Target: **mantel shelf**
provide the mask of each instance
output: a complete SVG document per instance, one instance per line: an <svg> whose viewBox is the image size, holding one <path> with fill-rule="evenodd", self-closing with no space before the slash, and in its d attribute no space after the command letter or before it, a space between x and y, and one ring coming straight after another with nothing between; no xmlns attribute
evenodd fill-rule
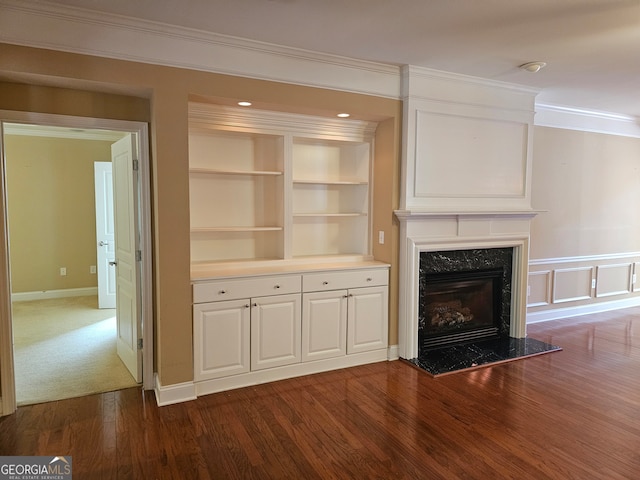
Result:
<svg viewBox="0 0 640 480"><path fill-rule="evenodd" d="M200 168L190 168L189 171L191 173L200 174L223 175L243 175L266 176L278 176L284 174L279 171L239 170L224 170L220 169Z"/></svg>

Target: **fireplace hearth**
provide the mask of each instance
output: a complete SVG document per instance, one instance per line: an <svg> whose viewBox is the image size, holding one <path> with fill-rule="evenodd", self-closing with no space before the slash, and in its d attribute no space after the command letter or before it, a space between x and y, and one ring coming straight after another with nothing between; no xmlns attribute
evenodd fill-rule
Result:
<svg viewBox="0 0 640 480"><path fill-rule="evenodd" d="M418 312L418 357L406 360L411 364L435 376L559 350L559 347L529 338L514 338L510 336L514 248L509 247L457 250L421 251L419 260Z"/></svg>

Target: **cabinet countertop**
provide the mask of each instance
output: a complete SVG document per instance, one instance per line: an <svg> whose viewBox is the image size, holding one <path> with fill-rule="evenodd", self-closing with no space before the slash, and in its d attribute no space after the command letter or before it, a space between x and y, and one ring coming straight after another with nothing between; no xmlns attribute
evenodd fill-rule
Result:
<svg viewBox="0 0 640 480"><path fill-rule="evenodd" d="M242 265L223 264L219 265L213 264L191 265L191 283L197 283L228 278L252 276L261 276L297 273L301 274L328 271L354 270L372 268L390 268L388 263L373 260L351 261L303 262L289 262L274 260L275 261L258 262Z"/></svg>

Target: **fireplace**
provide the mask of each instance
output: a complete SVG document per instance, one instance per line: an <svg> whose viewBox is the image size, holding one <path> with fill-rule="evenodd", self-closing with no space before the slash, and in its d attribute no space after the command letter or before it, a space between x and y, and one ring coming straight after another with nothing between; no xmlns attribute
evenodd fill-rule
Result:
<svg viewBox="0 0 640 480"><path fill-rule="evenodd" d="M419 294L418 327L419 350L420 352L457 343L495 338L499 337L501 309L503 268L498 269L426 274Z"/></svg>
<svg viewBox="0 0 640 480"><path fill-rule="evenodd" d="M510 322L513 248L488 248L480 249L441 251L424 251L420 253L418 315L418 352L423 353L429 350L458 343L503 337L509 337Z"/></svg>

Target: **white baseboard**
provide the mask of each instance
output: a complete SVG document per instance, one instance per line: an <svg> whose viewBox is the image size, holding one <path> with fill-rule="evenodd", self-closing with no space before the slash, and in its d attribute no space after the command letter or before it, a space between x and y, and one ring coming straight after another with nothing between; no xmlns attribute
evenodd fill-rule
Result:
<svg viewBox="0 0 640 480"><path fill-rule="evenodd" d="M388 346L387 359L390 361L398 360L400 358L399 355L399 347L396 343L396 345L392 345Z"/></svg>
<svg viewBox="0 0 640 480"><path fill-rule="evenodd" d="M195 386L194 382L186 382L163 387L160 383L158 375L155 373L155 385L154 390L158 407L159 406L163 406L194 400L197 398Z"/></svg>
<svg viewBox="0 0 640 480"><path fill-rule="evenodd" d="M381 349L372 351L363 352L332 358L299 363L235 375L213 379L202 380L195 383L196 393L199 396L281 380L345 368L387 360L387 349Z"/></svg>
<svg viewBox="0 0 640 480"><path fill-rule="evenodd" d="M57 290L39 291L12 293L11 296L11 301L14 302L38 300L57 298L85 296L93 296L98 294L98 287L87 287L85 288L63 289Z"/></svg>
<svg viewBox="0 0 640 480"><path fill-rule="evenodd" d="M628 299L608 302L601 302L572 307L554 309L528 313L527 314L526 324L530 324L579 316L637 306L640 306L640 297L636 296Z"/></svg>

